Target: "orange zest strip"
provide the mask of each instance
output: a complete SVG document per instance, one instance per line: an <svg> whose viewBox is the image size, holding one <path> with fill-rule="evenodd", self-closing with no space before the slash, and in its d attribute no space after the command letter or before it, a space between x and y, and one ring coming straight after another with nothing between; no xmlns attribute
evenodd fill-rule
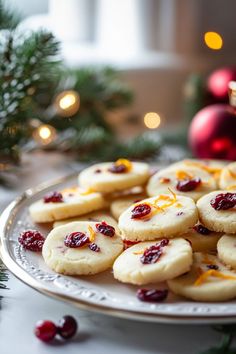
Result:
<svg viewBox="0 0 236 354"><path fill-rule="evenodd" d="M216 270L209 270L200 275L194 283L194 286L198 286L200 285L208 279L208 277L214 277L224 279L232 280L236 280L236 276L226 275Z"/></svg>
<svg viewBox="0 0 236 354"><path fill-rule="evenodd" d="M187 172L182 170L178 170L177 172L176 170L176 177L178 180L191 179L194 177L192 174L188 173Z"/></svg>
<svg viewBox="0 0 236 354"><path fill-rule="evenodd" d="M90 236L89 235L90 242L94 242L96 235L96 234L92 227L91 227L89 224L88 229Z"/></svg>
<svg viewBox="0 0 236 354"><path fill-rule="evenodd" d="M191 161L193 162L189 161L186 161L185 163L186 165L198 167L212 174L219 173L220 173L222 169L220 168L212 167L205 165L202 163L195 161L197 162Z"/></svg>
<svg viewBox="0 0 236 354"><path fill-rule="evenodd" d="M236 179L236 173L231 170L229 168L227 169L229 174L230 174L231 177Z"/></svg>
<svg viewBox="0 0 236 354"><path fill-rule="evenodd" d="M121 158L117 160L114 164L117 166L124 165L126 167L126 171L129 172L132 168L132 162L127 159L126 159Z"/></svg>

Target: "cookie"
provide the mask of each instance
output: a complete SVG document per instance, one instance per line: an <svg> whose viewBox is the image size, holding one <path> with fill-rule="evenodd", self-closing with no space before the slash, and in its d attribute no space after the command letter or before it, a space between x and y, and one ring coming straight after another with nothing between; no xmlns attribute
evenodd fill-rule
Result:
<svg viewBox="0 0 236 354"><path fill-rule="evenodd" d="M86 221L99 222L104 221L110 225L112 225L119 233L118 229L118 225L116 221L108 212L104 211L97 211L77 217L54 222L53 227L53 228L70 223L70 222L79 221Z"/></svg>
<svg viewBox="0 0 236 354"><path fill-rule="evenodd" d="M147 197L146 196L145 194L141 194L137 195L131 195L121 198L116 199L113 201L111 203L110 207L111 213L116 220L118 220L120 216L128 207L137 202L142 200Z"/></svg>
<svg viewBox="0 0 236 354"><path fill-rule="evenodd" d="M168 281L168 285L171 291L174 293L196 301L209 301L213 302L230 300L236 298L236 272L229 270L215 255L200 253L194 253L194 260L190 272L174 279Z"/></svg>
<svg viewBox="0 0 236 354"><path fill-rule="evenodd" d="M195 167L180 167L170 167L161 170L151 177L147 185L147 192L149 196L154 196L163 193L168 193L168 189L171 188L176 194L181 195L192 198L196 201L203 195L215 189L216 189L216 182L214 178L207 172L199 168Z"/></svg>
<svg viewBox="0 0 236 354"><path fill-rule="evenodd" d="M189 241L191 245L194 252L208 252L214 250L216 250L217 243L220 238L222 235L222 233L215 232L208 229L204 226L200 224L198 224L191 228L190 228L188 232L181 236L184 238Z"/></svg>
<svg viewBox="0 0 236 354"><path fill-rule="evenodd" d="M103 224L102 228L97 227L98 224L91 222L84 222L74 222L57 227L50 232L44 243L42 253L44 260L48 267L58 273L69 275L85 275L96 274L106 270L112 266L115 259L123 251L123 243L119 235L116 234L114 229L108 228L106 232Z"/></svg>
<svg viewBox="0 0 236 354"><path fill-rule="evenodd" d="M223 168L222 171L220 175L219 185L221 189L232 190L236 190L236 162L233 162Z"/></svg>
<svg viewBox="0 0 236 354"><path fill-rule="evenodd" d="M236 235L228 235L224 234L219 240L217 246L218 255L219 259L227 265L235 269L236 269Z"/></svg>
<svg viewBox="0 0 236 354"><path fill-rule="evenodd" d="M236 203L236 194L232 193L229 193L229 191L214 191L204 196L198 200L197 205L199 216L200 221L209 229L217 232L232 233L236 233L236 209L232 206L234 206L234 201L226 200L235 197L235 205Z"/></svg>
<svg viewBox="0 0 236 354"><path fill-rule="evenodd" d="M119 219L118 225L124 239L132 241L149 241L164 237L171 238L177 235L182 234L188 231L188 228L194 226L198 219L198 215L195 203L191 198L169 194L168 194L146 199L131 206L125 211L121 215Z"/></svg>
<svg viewBox="0 0 236 354"><path fill-rule="evenodd" d="M104 208L106 206L106 202L101 194L93 192L92 193L80 191L76 188L69 188L65 190L60 192L52 192L47 195L42 199L32 204L29 208L29 212L32 219L36 222L40 223L47 222L51 222L56 220L60 220L81 215L86 214L90 212Z"/></svg>
<svg viewBox="0 0 236 354"><path fill-rule="evenodd" d="M201 169L211 174L215 177L218 178L221 172L222 168L227 164L225 161L212 159L184 159L184 160L174 163L169 167L176 167L180 168L185 167L196 167Z"/></svg>
<svg viewBox="0 0 236 354"><path fill-rule="evenodd" d="M84 170L80 173L78 178L79 182L79 185L85 188L90 188L95 191L105 193L110 193L118 191L122 191L133 187L142 185L148 180L149 176L149 168L146 163L136 162L132 162L128 160L124 159L118 159L115 163L109 162L96 164Z"/></svg>
<svg viewBox="0 0 236 354"><path fill-rule="evenodd" d="M142 285L155 282L161 282L175 277L186 272L190 269L192 262L192 250L190 244L186 240L179 238L170 240L166 239L156 242L141 242L125 250L115 261L113 267L113 273L115 278L121 282Z"/></svg>

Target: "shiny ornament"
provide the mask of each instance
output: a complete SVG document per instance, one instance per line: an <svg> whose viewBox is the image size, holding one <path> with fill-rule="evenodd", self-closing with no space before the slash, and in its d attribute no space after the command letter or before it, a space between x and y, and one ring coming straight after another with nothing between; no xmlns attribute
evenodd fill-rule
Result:
<svg viewBox="0 0 236 354"><path fill-rule="evenodd" d="M236 68L225 67L214 71L211 74L208 78L207 83L207 88L210 95L214 100L216 104L218 102L223 102L227 103L228 101L228 85L230 81L232 81L236 80Z"/></svg>
<svg viewBox="0 0 236 354"><path fill-rule="evenodd" d="M188 138L191 149L194 155L199 158L212 158L219 159L236 160L236 109L229 105L219 104L211 105L199 111L194 117L190 126Z"/></svg>

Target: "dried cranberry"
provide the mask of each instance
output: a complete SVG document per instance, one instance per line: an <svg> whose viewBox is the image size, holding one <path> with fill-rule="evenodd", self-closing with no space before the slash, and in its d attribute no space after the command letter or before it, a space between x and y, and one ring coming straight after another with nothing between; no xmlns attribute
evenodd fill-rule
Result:
<svg viewBox="0 0 236 354"><path fill-rule="evenodd" d="M134 207L132 211L131 210L132 215L131 218L134 219L138 219L143 217L151 213L151 209L150 205L143 203L145 204L140 204Z"/></svg>
<svg viewBox="0 0 236 354"><path fill-rule="evenodd" d="M39 231L35 230L27 230L23 232L22 232L19 237L18 240L19 242L25 249L36 252L42 251L42 249L45 239L41 233Z"/></svg>
<svg viewBox="0 0 236 354"><path fill-rule="evenodd" d="M59 203L63 202L63 197L61 193L59 192L54 191L49 193L45 196L44 197L44 203Z"/></svg>
<svg viewBox="0 0 236 354"><path fill-rule="evenodd" d="M160 302L166 299L168 295L168 290L166 289L162 290L152 289L138 289L137 294L138 299L145 302Z"/></svg>
<svg viewBox="0 0 236 354"><path fill-rule="evenodd" d="M199 224L195 226L194 225L193 229L200 234L204 235L208 235L212 232L204 226L200 224Z"/></svg>
<svg viewBox="0 0 236 354"><path fill-rule="evenodd" d="M150 247L146 249L140 259L141 263L146 264L153 264L157 262L161 256L163 252L162 248L168 245L169 244L169 240L167 239L163 239L163 240Z"/></svg>
<svg viewBox="0 0 236 354"><path fill-rule="evenodd" d="M104 221L100 222L102 223L97 223L96 225L96 229L101 233L106 236L113 237L115 234L115 228L113 226L109 225Z"/></svg>
<svg viewBox="0 0 236 354"><path fill-rule="evenodd" d="M221 193L217 195L210 201L211 206L216 210L226 210L232 208L236 205L236 193Z"/></svg>
<svg viewBox="0 0 236 354"><path fill-rule="evenodd" d="M207 268L211 270L218 270L219 268L219 266L213 264L209 264L208 266L207 264Z"/></svg>
<svg viewBox="0 0 236 354"><path fill-rule="evenodd" d="M185 213L181 211L176 214L177 216L181 216Z"/></svg>
<svg viewBox="0 0 236 354"><path fill-rule="evenodd" d="M98 252L100 251L100 247L96 244L94 243L93 243L89 244L88 248L89 247L91 251Z"/></svg>
<svg viewBox="0 0 236 354"><path fill-rule="evenodd" d="M124 239L123 241L124 245L125 250L126 249L140 242L138 241L132 241Z"/></svg>
<svg viewBox="0 0 236 354"><path fill-rule="evenodd" d="M193 179L185 179L177 182L176 187L177 190L182 192L186 192L194 190L201 184L201 179L199 178L195 178Z"/></svg>
<svg viewBox="0 0 236 354"><path fill-rule="evenodd" d="M74 336L76 332L78 327L77 322L72 316L68 315L64 316L63 317L60 321L58 326L57 327L57 332L62 338L67 339L68 339Z"/></svg>
<svg viewBox="0 0 236 354"><path fill-rule="evenodd" d="M120 165L113 164L108 170L109 172L114 173L123 173L127 172L127 167L123 164L118 164Z"/></svg>
<svg viewBox="0 0 236 354"><path fill-rule="evenodd" d="M36 324L34 332L37 337L41 340L45 342L49 342L49 341L53 340L57 332L57 328L55 324L51 321L47 320L41 320L36 323Z"/></svg>
<svg viewBox="0 0 236 354"><path fill-rule="evenodd" d="M97 173L101 173L103 171L101 169L97 169L93 172Z"/></svg>
<svg viewBox="0 0 236 354"><path fill-rule="evenodd" d="M85 233L81 232L73 232L69 234L65 237L64 243L66 247L74 248L78 248L81 247L90 242L90 240L88 236Z"/></svg>

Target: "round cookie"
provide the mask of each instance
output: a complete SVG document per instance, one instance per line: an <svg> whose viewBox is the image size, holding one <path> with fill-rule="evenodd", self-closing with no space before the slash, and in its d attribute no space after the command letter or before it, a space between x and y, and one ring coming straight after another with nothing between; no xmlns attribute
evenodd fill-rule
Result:
<svg viewBox="0 0 236 354"><path fill-rule="evenodd" d="M219 240L217 246L218 255L219 259L227 265L235 269L236 269L236 235L223 235Z"/></svg>
<svg viewBox="0 0 236 354"><path fill-rule="evenodd" d="M117 232L119 232L118 228L118 224L114 218L106 211L97 211L77 217L72 218L63 220L61 221L57 221L53 223L53 228L67 224L72 222L79 221L86 221L99 222L104 221L115 228Z"/></svg>
<svg viewBox="0 0 236 354"><path fill-rule="evenodd" d="M116 220L118 220L121 214L130 206L138 201L142 200L147 197L143 194L139 194L141 195L130 195L126 197L116 199L113 201L111 203L110 207L111 213Z"/></svg>
<svg viewBox="0 0 236 354"><path fill-rule="evenodd" d="M189 241L190 241L192 248L194 252L208 252L216 249L217 243L220 238L222 235L222 233L218 233L213 231L211 231L200 224L198 224L193 227L189 229L187 233L183 234L182 237Z"/></svg>
<svg viewBox="0 0 236 354"><path fill-rule="evenodd" d="M131 162L128 160L122 159L118 159L115 163L109 162L96 164L87 168L80 173L78 179L80 186L93 189L95 191L105 193L110 193L142 185L148 180L149 176L149 168L146 163L136 162Z"/></svg>
<svg viewBox="0 0 236 354"><path fill-rule="evenodd" d="M214 178L207 172L202 169L196 167L182 166L176 166L170 167L161 170L151 177L147 185L147 192L149 196L153 196L157 195L161 193L168 193L168 189L171 188L176 194L181 195L192 198L196 201L203 195L215 189L216 189L216 182Z"/></svg>
<svg viewBox="0 0 236 354"><path fill-rule="evenodd" d="M215 255L200 253L194 253L193 257L194 259L190 272L174 279L168 281L168 285L171 291L174 293L196 301L209 301L213 302L230 300L236 297L236 272L229 270Z"/></svg>
<svg viewBox="0 0 236 354"><path fill-rule="evenodd" d="M191 198L180 196L172 195L161 195L151 198L146 199L129 207L127 210L122 213L119 219L118 225L122 235L122 238L131 241L149 241L165 237L170 238L184 233L188 231L188 228L194 226L198 219L198 215L195 203ZM144 209L148 212L145 216L138 218L133 215L137 213L137 210Z"/></svg>
<svg viewBox="0 0 236 354"><path fill-rule="evenodd" d="M122 282L140 285L156 282L161 282L175 277L186 272L190 269L192 262L192 250L190 244L186 240L179 238L169 240L165 239L158 242L141 242L125 250L115 261L113 267L113 274L116 279ZM153 253L149 248L160 244L164 241L169 243L161 248L162 255L152 264L146 263L144 256L149 251Z"/></svg>
<svg viewBox="0 0 236 354"><path fill-rule="evenodd" d="M214 191L204 196L198 200L197 205L199 216L200 221L209 229L217 232L232 233L236 233L236 209L232 208L225 210L218 210L214 209L211 203L218 195L222 194L224 195L230 191Z"/></svg>
<svg viewBox="0 0 236 354"><path fill-rule="evenodd" d="M93 192L91 193L85 193L74 188L70 189L70 188L60 192L53 192L45 196L45 198L38 201L32 204L29 208L29 212L32 219L36 222L40 223L47 222L51 222L56 220L60 220L81 215L86 214L95 210L101 209L105 207L107 203L101 194ZM44 202L46 198L47 202ZM52 200L51 202L47 200Z"/></svg>
<svg viewBox="0 0 236 354"><path fill-rule="evenodd" d="M83 275L96 274L106 270L111 267L115 259L123 251L123 242L118 234L114 234L114 236L107 236L99 232L96 227L96 223L92 222L72 222L72 223L60 226L52 230L47 237L43 246L42 255L47 266L58 273L70 275ZM86 244L82 247L75 248L67 247L64 242L66 236L75 232L82 232L90 238L91 242L96 244L101 249L98 251L94 251L89 248L88 244Z"/></svg>
<svg viewBox="0 0 236 354"><path fill-rule="evenodd" d="M220 174L222 169L226 164L226 162L221 160L209 159L184 159L184 160L171 164L170 167L179 167L177 168L184 167L196 167L201 169L211 174L215 177L218 178Z"/></svg>
<svg viewBox="0 0 236 354"><path fill-rule="evenodd" d="M222 171L220 175L219 185L221 189L232 190L236 190L236 162L233 162L223 168Z"/></svg>

